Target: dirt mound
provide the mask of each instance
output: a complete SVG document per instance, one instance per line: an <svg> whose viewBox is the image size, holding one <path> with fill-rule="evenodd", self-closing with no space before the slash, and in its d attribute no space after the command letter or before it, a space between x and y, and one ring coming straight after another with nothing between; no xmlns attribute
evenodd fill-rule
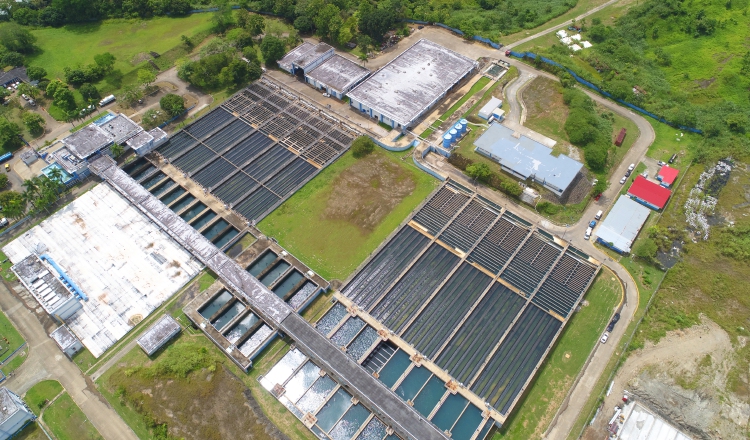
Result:
<svg viewBox="0 0 750 440"><path fill-rule="evenodd" d="M406 171L382 155L376 153L363 158L340 175L332 184L332 192L323 214L326 218L336 220L345 220L368 232L373 230L392 210L398 204L416 188L415 182L411 179Z"/></svg>

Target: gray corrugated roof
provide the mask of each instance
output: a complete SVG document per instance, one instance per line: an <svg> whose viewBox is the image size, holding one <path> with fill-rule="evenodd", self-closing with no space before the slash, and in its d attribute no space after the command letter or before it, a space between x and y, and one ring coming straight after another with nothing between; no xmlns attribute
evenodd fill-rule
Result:
<svg viewBox="0 0 750 440"><path fill-rule="evenodd" d="M351 98L379 112L403 125L407 125L417 118L432 104L469 72L477 66L477 62L426 39L421 39L372 75L348 94Z"/></svg>
<svg viewBox="0 0 750 440"><path fill-rule="evenodd" d="M335 55L311 71L306 75L342 93L346 93L349 88L370 74L369 70L339 55Z"/></svg>
<svg viewBox="0 0 750 440"><path fill-rule="evenodd" d="M605 219L600 225L596 232L598 238L607 243L612 243L614 247L624 252L630 252L632 244L649 215L651 210L644 206L634 201L625 195L621 195L614 206Z"/></svg>
<svg viewBox="0 0 750 440"><path fill-rule="evenodd" d="M474 142L476 148L508 168L527 178L533 176L538 182L546 182L564 191L574 179L583 166L581 163L563 154L556 157L552 155L552 149L522 135L516 137L513 130L498 123L493 123L487 131Z"/></svg>
<svg viewBox="0 0 750 440"><path fill-rule="evenodd" d="M302 57L315 48L315 45L304 41L301 45L293 49L285 55L282 59L278 61L278 65L283 68L287 70L291 69L291 64L297 59Z"/></svg>
<svg viewBox="0 0 750 440"><path fill-rule="evenodd" d="M180 331L181 327L170 315L164 315L140 336L137 341L138 345L148 354L151 355L164 345L165 343Z"/></svg>
<svg viewBox="0 0 750 440"><path fill-rule="evenodd" d="M59 327L55 330L49 335L58 345L63 351L78 341L76 337L70 331L65 325Z"/></svg>
<svg viewBox="0 0 750 440"><path fill-rule="evenodd" d="M0 425L4 422L19 410L19 406L14 397L13 393L4 387L0 388Z"/></svg>

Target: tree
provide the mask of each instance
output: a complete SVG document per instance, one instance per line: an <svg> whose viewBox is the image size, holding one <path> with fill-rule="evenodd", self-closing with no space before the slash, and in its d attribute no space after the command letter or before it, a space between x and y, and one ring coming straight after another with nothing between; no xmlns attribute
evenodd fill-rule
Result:
<svg viewBox="0 0 750 440"><path fill-rule="evenodd" d="M606 147L599 145L590 145L585 149L584 154L586 162L591 170L596 171L603 171L606 167L608 152Z"/></svg>
<svg viewBox="0 0 750 440"><path fill-rule="evenodd" d="M279 38L272 36L265 36L261 43L260 48L264 61L267 66L276 64L284 55L286 51L285 45Z"/></svg>
<svg viewBox="0 0 750 440"><path fill-rule="evenodd" d="M69 112L75 110L76 104L74 95L72 91L66 87L55 90L53 98L53 104L61 109Z"/></svg>
<svg viewBox="0 0 750 440"><path fill-rule="evenodd" d="M143 85L147 90L153 82L154 82L156 78L156 74L152 70L148 69L139 69L137 73L138 82Z"/></svg>
<svg viewBox="0 0 750 440"><path fill-rule="evenodd" d="M211 19L214 24L215 30L216 32L221 33L225 32L233 23L232 11L231 6L227 0L218 1L217 10L213 15Z"/></svg>
<svg viewBox="0 0 750 440"><path fill-rule="evenodd" d="M656 255L658 249L656 244L654 240L650 238L645 238L640 241L640 243L635 247L634 252L635 256L643 259L649 262L653 261L653 259Z"/></svg>
<svg viewBox="0 0 750 440"><path fill-rule="evenodd" d="M57 80L53 80L48 84L46 89L45 92L48 97L53 98L54 98L55 92L60 89L63 88L67 88L67 85L62 82L63 81Z"/></svg>
<svg viewBox="0 0 750 440"><path fill-rule="evenodd" d="M375 144L372 139L367 136L359 136L353 143L351 148L354 158L361 158L366 156L373 152L375 147Z"/></svg>
<svg viewBox="0 0 750 440"><path fill-rule="evenodd" d="M262 70L258 62L256 61L254 62L248 63L248 81L252 82L258 79L262 76Z"/></svg>
<svg viewBox="0 0 750 440"><path fill-rule="evenodd" d="M21 131L20 127L16 124L5 119L0 119L0 148L4 151L12 151L18 148L23 144L20 137Z"/></svg>
<svg viewBox="0 0 750 440"><path fill-rule="evenodd" d="M259 63L259 61L257 51L255 47L251 46L247 46L242 49L242 54L245 59L250 63L260 64Z"/></svg>
<svg viewBox="0 0 750 440"><path fill-rule="evenodd" d="M131 105L143 98L143 92L141 88L137 86L133 85L129 85L124 88L122 94L118 97L118 101L122 103L127 106Z"/></svg>
<svg viewBox="0 0 750 440"><path fill-rule="evenodd" d="M33 80L39 81L43 79L47 75L47 71L44 68L36 66L32 66L27 68L27 76L28 76L30 80L35 81Z"/></svg>
<svg viewBox="0 0 750 440"><path fill-rule="evenodd" d="M335 4L328 4L321 8L317 13L313 19L313 22L319 35L330 38L336 35L342 23L340 16L340 10Z"/></svg>
<svg viewBox="0 0 750 440"><path fill-rule="evenodd" d="M96 65L100 71L102 76L112 71L116 58L115 56L108 52L107 52L93 56Z"/></svg>
<svg viewBox="0 0 750 440"><path fill-rule="evenodd" d="M41 93L38 87L30 85L31 84L25 83L21 83L18 87L18 92L22 94L25 94L30 97L36 99L40 94Z"/></svg>
<svg viewBox="0 0 750 440"><path fill-rule="evenodd" d="M160 105L161 109L171 116L175 116L179 115L184 112L185 108L184 103L184 97L174 94L167 94L160 99Z"/></svg>
<svg viewBox="0 0 750 440"><path fill-rule="evenodd" d="M235 87L240 86L249 81L249 76L248 63L238 59L233 59L226 67L222 68L220 75L220 82L224 85Z"/></svg>
<svg viewBox="0 0 750 440"><path fill-rule="evenodd" d="M16 52L9 51L2 55L0 59L0 65L13 67L22 66L24 62L24 57L20 53Z"/></svg>
<svg viewBox="0 0 750 440"><path fill-rule="evenodd" d="M396 20L396 15L393 11L384 7L375 8L370 4L369 0L364 0L360 6L358 27L361 32L377 42L382 41L384 34L392 27Z"/></svg>
<svg viewBox="0 0 750 440"><path fill-rule="evenodd" d="M0 188L4 188L8 186L9 182L10 182L8 177L7 174L0 174ZM1 207L3 205L1 204L0 204Z"/></svg>
<svg viewBox="0 0 750 440"><path fill-rule="evenodd" d="M486 163L476 163L469 165L466 169L466 174L470 177L479 181L484 182L488 182L492 173L489 167Z"/></svg>
<svg viewBox="0 0 750 440"><path fill-rule="evenodd" d="M22 25L28 26L37 24L38 18L38 11L33 9L27 8L19 8L14 11L12 15L14 21Z"/></svg>
<svg viewBox="0 0 750 440"><path fill-rule="evenodd" d="M181 40L183 44L184 45L185 45L188 50L192 50L193 46L194 48L194 44L193 42L190 38L185 35L181 35Z"/></svg>
<svg viewBox="0 0 750 440"><path fill-rule="evenodd" d="M78 90L86 102L91 102L96 100L100 98L100 94L97 88L93 84L89 83L85 83L80 86Z"/></svg>
<svg viewBox="0 0 750 440"><path fill-rule="evenodd" d="M13 22L9 22L0 24L0 41L7 50L24 54L32 53L35 49L34 44L37 40L28 30Z"/></svg>
<svg viewBox="0 0 750 440"><path fill-rule="evenodd" d="M246 25L242 27L244 27L252 36L256 37L264 33L266 27L266 23L264 18L260 15L256 14L249 14Z"/></svg>
<svg viewBox="0 0 750 440"><path fill-rule="evenodd" d="M43 26L51 26L55 27L64 24L65 20L65 14L59 8L52 6L48 6L40 11L38 18L39 24Z"/></svg>
<svg viewBox="0 0 750 440"><path fill-rule="evenodd" d="M27 204L22 194L14 191L7 191L0 193L0 206L2 206L2 212L5 217L13 219L19 219L24 216Z"/></svg>
<svg viewBox="0 0 750 440"><path fill-rule="evenodd" d="M124 148L121 144L117 143L115 143L110 147L110 151L113 157L116 159L124 153Z"/></svg>
<svg viewBox="0 0 750 440"><path fill-rule="evenodd" d="M236 20L237 26L244 29L247 25L250 14L250 12L243 8L241 8L236 11Z"/></svg>
<svg viewBox="0 0 750 440"><path fill-rule="evenodd" d="M43 133L44 129L45 122L44 118L40 115L36 113L30 112L26 112L22 118L23 122L29 131L32 135L37 136Z"/></svg>

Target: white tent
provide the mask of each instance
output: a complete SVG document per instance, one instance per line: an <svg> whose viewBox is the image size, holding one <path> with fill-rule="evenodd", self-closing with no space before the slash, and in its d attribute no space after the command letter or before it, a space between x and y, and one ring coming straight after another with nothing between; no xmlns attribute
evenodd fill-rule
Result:
<svg viewBox="0 0 750 440"><path fill-rule="evenodd" d="M589 48L593 46L589 41L583 41L582 44L583 48Z"/></svg>
<svg viewBox="0 0 750 440"><path fill-rule="evenodd" d="M572 40L581 41L581 35L579 34L575 34L570 37Z"/></svg>
<svg viewBox="0 0 750 440"><path fill-rule="evenodd" d="M565 30L559 30L556 34L559 38L563 38L567 37L567 34Z"/></svg>
<svg viewBox="0 0 750 440"><path fill-rule="evenodd" d="M575 52L580 51L582 49L578 44L574 44L570 46L570 49L574 51Z"/></svg>
<svg viewBox="0 0 750 440"><path fill-rule="evenodd" d="M566 45L570 45L572 42L571 38L569 37L565 37L561 39L561 42Z"/></svg>

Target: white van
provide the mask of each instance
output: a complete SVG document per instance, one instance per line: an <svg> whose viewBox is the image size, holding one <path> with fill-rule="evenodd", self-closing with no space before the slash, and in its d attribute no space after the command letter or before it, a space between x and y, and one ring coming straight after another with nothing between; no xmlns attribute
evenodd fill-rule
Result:
<svg viewBox="0 0 750 440"><path fill-rule="evenodd" d="M585 233L584 238L587 240L589 240L593 231L593 228L589 227L588 227Z"/></svg>
<svg viewBox="0 0 750 440"><path fill-rule="evenodd" d="M595 218L596 220L600 220L603 214L603 212L604 211L600 210L596 213Z"/></svg>

